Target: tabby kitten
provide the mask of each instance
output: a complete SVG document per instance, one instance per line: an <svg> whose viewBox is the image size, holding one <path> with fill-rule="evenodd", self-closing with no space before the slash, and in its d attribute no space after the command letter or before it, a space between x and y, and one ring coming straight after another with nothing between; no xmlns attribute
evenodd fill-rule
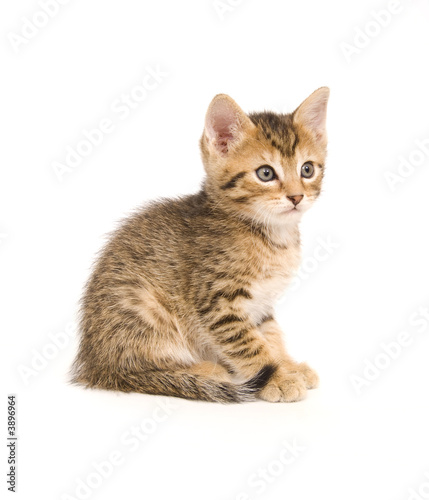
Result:
<svg viewBox="0 0 429 500"><path fill-rule="evenodd" d="M300 259L300 241L298 225L302 215L313 203L320 193L325 161L327 141L325 126L329 88L323 87L314 92L292 114L256 113L246 115L230 97L222 94L214 97L208 109L200 145L207 176L199 193L181 198L154 202L127 219L112 236L97 262L82 299L80 348L73 367L73 382L96 388L164 395L220 402L242 402L259 398L271 402L300 400L319 381L316 374L307 364L294 362L285 349L281 330L273 315L273 305L298 268Z"/></svg>

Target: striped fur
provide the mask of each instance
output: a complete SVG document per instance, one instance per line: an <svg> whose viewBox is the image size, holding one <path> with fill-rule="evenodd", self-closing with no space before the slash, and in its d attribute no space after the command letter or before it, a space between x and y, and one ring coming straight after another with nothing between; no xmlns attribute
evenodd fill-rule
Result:
<svg viewBox="0 0 429 500"><path fill-rule="evenodd" d="M258 397L270 401L294 401L303 398L307 389L317 385L317 376L307 365L296 363L285 350L280 329L274 318L273 305L299 266L300 255L299 220L320 193L326 154L325 118L328 90L323 87L310 96L294 113L283 115L266 112L246 115L230 97L223 95L215 96L208 110L203 135L200 142L206 176L201 192L186 197L155 202L138 211L120 225L103 250L88 281L81 303L80 344L73 368L72 381L89 387L167 395L217 402L236 402L253 400ZM276 175L271 182L265 182L258 177L257 168L269 165ZM314 173L313 178L302 178L301 166L310 163ZM303 199L295 207L290 200L291 195Z"/></svg>

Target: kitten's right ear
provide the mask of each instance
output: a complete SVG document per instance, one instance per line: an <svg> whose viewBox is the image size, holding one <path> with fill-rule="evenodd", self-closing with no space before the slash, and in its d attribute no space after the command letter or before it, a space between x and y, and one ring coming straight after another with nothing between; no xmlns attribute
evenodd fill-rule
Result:
<svg viewBox="0 0 429 500"><path fill-rule="evenodd" d="M235 102L232 98L225 94L219 94L214 97L209 106L205 120L205 134L209 148L222 156L226 156L231 149L241 142L247 132L251 130L254 125L248 117Z"/></svg>

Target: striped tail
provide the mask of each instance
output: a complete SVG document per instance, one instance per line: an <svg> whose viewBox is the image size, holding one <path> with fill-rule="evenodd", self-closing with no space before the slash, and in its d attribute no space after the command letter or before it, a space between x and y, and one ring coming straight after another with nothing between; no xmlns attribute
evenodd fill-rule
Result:
<svg viewBox="0 0 429 500"><path fill-rule="evenodd" d="M130 373L126 375L122 374L117 386L110 388L129 392L133 392L180 397L193 400L200 400L213 402L228 403L254 401L258 393L266 386L276 369L274 365L266 365L252 378L241 384L236 384L228 382L221 382L202 375L188 373L181 371L154 370Z"/></svg>

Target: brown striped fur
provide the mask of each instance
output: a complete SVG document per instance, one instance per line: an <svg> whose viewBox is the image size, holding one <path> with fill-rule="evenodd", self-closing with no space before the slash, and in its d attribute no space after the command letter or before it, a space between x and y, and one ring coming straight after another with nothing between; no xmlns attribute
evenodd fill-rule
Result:
<svg viewBox="0 0 429 500"><path fill-rule="evenodd" d="M305 364L296 363L285 350L280 329L274 318L273 304L299 266L300 252L298 224L302 214L308 209L320 193L326 154L325 116L329 90L322 87L310 96L294 113L281 115L268 112L246 115L230 97L221 94L214 98L207 112L204 132L200 142L203 162L207 174L200 192L186 197L153 202L126 220L112 236L97 261L82 298L80 329L80 346L73 368L73 381L89 387L175 396L211 401L232 402L252 400L258 397L270 401L295 401L304 397L306 389L317 386L317 375ZM264 164L272 167L276 174L273 180L264 183L255 172ZM309 161L315 170L312 178L301 177L301 166Z"/></svg>

